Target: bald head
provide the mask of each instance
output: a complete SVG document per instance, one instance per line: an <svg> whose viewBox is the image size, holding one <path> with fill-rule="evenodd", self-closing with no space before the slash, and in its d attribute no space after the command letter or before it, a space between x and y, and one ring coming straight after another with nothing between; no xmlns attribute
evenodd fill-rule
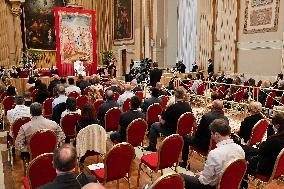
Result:
<svg viewBox="0 0 284 189"><path fill-rule="evenodd" d="M111 90L107 90L106 93L106 100L113 100L114 98L114 92Z"/></svg>
<svg viewBox="0 0 284 189"><path fill-rule="evenodd" d="M126 92L127 91L131 91L131 85L130 84L126 84L125 87Z"/></svg>
<svg viewBox="0 0 284 189"><path fill-rule="evenodd" d="M215 100L212 102L212 106L213 110L222 110L223 108L223 102L220 100Z"/></svg>
<svg viewBox="0 0 284 189"><path fill-rule="evenodd" d="M60 95L64 95L65 93L65 87L63 85L59 85L58 88L58 94Z"/></svg>
<svg viewBox="0 0 284 189"><path fill-rule="evenodd" d="M59 148L55 149L54 154L53 163L54 161L54 166L58 172L69 172L74 170L76 166L77 159L76 150L72 145L68 144L64 144Z"/></svg>
<svg viewBox="0 0 284 189"><path fill-rule="evenodd" d="M98 183L90 183L88 184L81 188L84 189L105 189L105 187Z"/></svg>

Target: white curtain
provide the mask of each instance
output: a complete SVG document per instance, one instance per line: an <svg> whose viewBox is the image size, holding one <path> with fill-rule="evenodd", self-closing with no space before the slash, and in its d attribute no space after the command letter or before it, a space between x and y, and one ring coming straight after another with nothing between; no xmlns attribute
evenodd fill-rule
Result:
<svg viewBox="0 0 284 189"><path fill-rule="evenodd" d="M183 60L183 61L187 68L187 71L190 71L192 69L192 65L196 58L196 53L197 31L197 24L196 26L197 20L197 0L179 0L179 6L178 33L178 60Z"/></svg>

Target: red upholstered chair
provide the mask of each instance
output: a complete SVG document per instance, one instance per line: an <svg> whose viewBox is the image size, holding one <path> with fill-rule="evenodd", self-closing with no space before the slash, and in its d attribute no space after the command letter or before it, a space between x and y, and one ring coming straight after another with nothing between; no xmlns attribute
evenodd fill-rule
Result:
<svg viewBox="0 0 284 189"><path fill-rule="evenodd" d="M33 134L31 136L28 143L29 147L29 151L31 156L31 159L33 159L42 154L47 153L52 153L57 146L57 136L55 132L51 130L44 129L36 132Z"/></svg>
<svg viewBox="0 0 284 189"><path fill-rule="evenodd" d="M110 109L106 112L105 117L105 128L106 132L115 131L118 129L120 114L121 116L121 110L119 108L115 107Z"/></svg>
<svg viewBox="0 0 284 189"><path fill-rule="evenodd" d="M259 80L257 84L257 87L260 87L262 84L262 80Z"/></svg>
<svg viewBox="0 0 284 189"><path fill-rule="evenodd" d="M270 92L266 99L265 106L267 108L272 108L274 100L275 100L276 94L276 93L272 91L273 92Z"/></svg>
<svg viewBox="0 0 284 189"><path fill-rule="evenodd" d="M235 189L240 188L240 185L245 174L247 168L247 164L246 160L242 159L235 159L227 164L227 165L218 184L217 189Z"/></svg>
<svg viewBox="0 0 284 189"><path fill-rule="evenodd" d="M39 89L34 89L31 94L32 102L35 102L36 97L38 90Z"/></svg>
<svg viewBox="0 0 284 189"><path fill-rule="evenodd" d="M82 110L85 104L89 103L89 98L88 97L84 95L79 95L81 96L77 97L76 101L77 99L77 107Z"/></svg>
<svg viewBox="0 0 284 189"><path fill-rule="evenodd" d="M159 117L157 116L161 115L163 110L161 105L157 103L153 103L155 104L150 105L147 110L146 115L146 119L149 126L151 126L153 123L158 122L159 122Z"/></svg>
<svg viewBox="0 0 284 189"><path fill-rule="evenodd" d="M24 177L24 188L27 189L35 189L47 183L52 181L56 176L57 174L52 162L53 160L53 153L47 153L39 156L32 160L29 165L27 171L27 175L28 176Z"/></svg>
<svg viewBox="0 0 284 189"><path fill-rule="evenodd" d="M234 102L237 102L238 103L243 100L244 92L245 91L241 88L240 88L236 91L235 95Z"/></svg>
<svg viewBox="0 0 284 189"><path fill-rule="evenodd" d="M32 93L35 89L35 87L33 86L29 88L28 91L28 92Z"/></svg>
<svg viewBox="0 0 284 189"><path fill-rule="evenodd" d="M130 187L130 169L132 162L135 157L135 153L134 149L130 144L126 143L121 143L116 145L109 151L104 159L104 168L98 169L90 172L95 175L99 182L105 184L108 182L112 181L117 180L117 189L119 188L119 179L124 178L126 178L129 184L129 189Z"/></svg>
<svg viewBox="0 0 284 189"><path fill-rule="evenodd" d="M76 98L80 96L80 94L75 91L73 91L69 93L68 96L68 97L72 97Z"/></svg>
<svg viewBox="0 0 284 189"><path fill-rule="evenodd" d="M67 140L70 139L74 139L75 137L75 130L77 122L80 120L81 116L78 114L69 114L65 115L63 118L62 117L60 121L62 129L65 134Z"/></svg>
<svg viewBox="0 0 284 189"><path fill-rule="evenodd" d="M166 137L163 141L157 152L152 153L144 155L141 158L141 162L139 166L137 182L137 186L139 186L140 173L142 169L142 165L144 164L145 165L151 169L150 175L146 174L151 178L152 183L153 181L153 172L157 172L161 170L163 176L163 169L168 168L174 167L175 165L175 171L177 171L176 169L178 165L179 159L183 146L183 138L177 134L173 134L173 135Z"/></svg>
<svg viewBox="0 0 284 189"><path fill-rule="evenodd" d="M165 95L162 95L158 97L162 100L162 110L165 111L167 107L167 102L168 104L169 97Z"/></svg>
<svg viewBox="0 0 284 189"><path fill-rule="evenodd" d="M29 122L30 121L31 121L30 117L23 117L21 118L20 118L15 121L14 122L11 127L12 135L13 135L13 139L15 140L17 136L21 126Z"/></svg>
<svg viewBox="0 0 284 189"><path fill-rule="evenodd" d="M269 124L267 120L263 119L261 120L259 120L255 125L252 130L252 133L250 139L247 144L248 146L252 146L257 144L261 142L267 130Z"/></svg>
<svg viewBox="0 0 284 189"><path fill-rule="evenodd" d="M104 102L105 101L101 99L98 99L93 103L94 107L95 110L97 114L99 109L99 108Z"/></svg>
<svg viewBox="0 0 284 189"><path fill-rule="evenodd" d="M262 176L264 175L257 174L254 176L252 177L257 180L257 184L258 188L264 188L264 185L268 184L274 180L279 180L280 182L282 177L283 179L284 171L284 150L283 148L277 157L277 158L274 165L273 171L270 177Z"/></svg>
<svg viewBox="0 0 284 189"><path fill-rule="evenodd" d="M178 79L175 79L173 83L174 87L174 89L176 89L180 86L181 82L182 82L180 78L176 78Z"/></svg>
<svg viewBox="0 0 284 189"><path fill-rule="evenodd" d="M103 89L99 89L99 94L100 92L101 97L104 97L104 90Z"/></svg>
<svg viewBox="0 0 284 189"><path fill-rule="evenodd" d="M145 120L140 118L132 121L127 128L126 135L126 142L130 144L134 147L143 146L143 142L145 137L148 126Z"/></svg>
<svg viewBox="0 0 284 189"><path fill-rule="evenodd" d="M144 98L144 92L142 91L136 91L135 94L135 96L139 97L141 100Z"/></svg>
<svg viewBox="0 0 284 189"><path fill-rule="evenodd" d="M223 98L225 94L225 91L226 89L224 85L219 85L221 86L217 87L217 91L220 95L222 99Z"/></svg>
<svg viewBox="0 0 284 189"><path fill-rule="evenodd" d="M89 86L85 88L83 92L83 95L88 96L89 96L89 92L93 91L92 90L90 86Z"/></svg>
<svg viewBox="0 0 284 189"><path fill-rule="evenodd" d="M127 98L124 102L122 107L122 111L125 112L131 109L131 104L130 106L131 98Z"/></svg>
<svg viewBox="0 0 284 189"><path fill-rule="evenodd" d="M50 119L52 115L52 103L54 99L53 98L50 98L46 99L43 103L43 116L46 118Z"/></svg>
<svg viewBox="0 0 284 189"><path fill-rule="evenodd" d="M196 95L204 95L205 90L206 88L206 84L204 83L200 83L202 84L199 84L196 90Z"/></svg>
<svg viewBox="0 0 284 189"><path fill-rule="evenodd" d="M187 113L182 114L179 119L177 123L177 131L176 133L182 136L185 135L191 134L192 133L195 120L195 118L193 114L189 112L185 112Z"/></svg>
<svg viewBox="0 0 284 189"><path fill-rule="evenodd" d="M120 94L116 92L114 92L114 100L116 103L118 99L120 95Z"/></svg>
<svg viewBox="0 0 284 189"><path fill-rule="evenodd" d="M7 115L7 111L13 109L15 105L15 97L13 96L8 96L4 97L4 98L2 102L3 107L5 115Z"/></svg>
<svg viewBox="0 0 284 189"><path fill-rule="evenodd" d="M181 175L177 173L172 173L174 174L169 174L162 176L155 181L151 186L150 188L153 189L184 189L184 180Z"/></svg>
<svg viewBox="0 0 284 189"><path fill-rule="evenodd" d="M281 97L280 103L282 103L279 105L283 106L284 104L284 92Z"/></svg>

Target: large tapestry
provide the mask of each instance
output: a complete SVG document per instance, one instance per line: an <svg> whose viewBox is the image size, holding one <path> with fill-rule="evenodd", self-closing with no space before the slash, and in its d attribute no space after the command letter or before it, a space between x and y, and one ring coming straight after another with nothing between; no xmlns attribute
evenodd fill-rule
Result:
<svg viewBox="0 0 284 189"><path fill-rule="evenodd" d="M244 33L248 34L255 33L274 32L278 30L279 11L280 5L280 0L247 0L246 3L245 18Z"/></svg>
<svg viewBox="0 0 284 189"><path fill-rule="evenodd" d="M96 69L97 61L96 44L95 11L84 10L71 8L55 8L56 26L56 32L58 35L56 36L57 46L57 66L59 70L62 75L74 75L74 62L79 60L83 62L87 73L90 75L96 72L97 68Z"/></svg>
<svg viewBox="0 0 284 189"><path fill-rule="evenodd" d="M120 41L131 40L133 37L133 0L113 0L114 17L113 18L114 22L113 23L113 37L114 41Z"/></svg>
<svg viewBox="0 0 284 189"><path fill-rule="evenodd" d="M46 50L55 50L56 46L56 43L54 27L54 7L59 6L64 6L63 0L26 0L24 6L25 29L26 41L26 47L28 48Z"/></svg>

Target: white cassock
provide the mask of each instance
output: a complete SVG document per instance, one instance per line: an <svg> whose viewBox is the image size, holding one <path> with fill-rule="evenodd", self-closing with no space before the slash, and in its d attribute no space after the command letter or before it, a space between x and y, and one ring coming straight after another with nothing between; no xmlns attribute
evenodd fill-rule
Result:
<svg viewBox="0 0 284 189"><path fill-rule="evenodd" d="M86 76L86 73L85 68L82 62L78 60L74 62L74 69L78 76L79 75Z"/></svg>

